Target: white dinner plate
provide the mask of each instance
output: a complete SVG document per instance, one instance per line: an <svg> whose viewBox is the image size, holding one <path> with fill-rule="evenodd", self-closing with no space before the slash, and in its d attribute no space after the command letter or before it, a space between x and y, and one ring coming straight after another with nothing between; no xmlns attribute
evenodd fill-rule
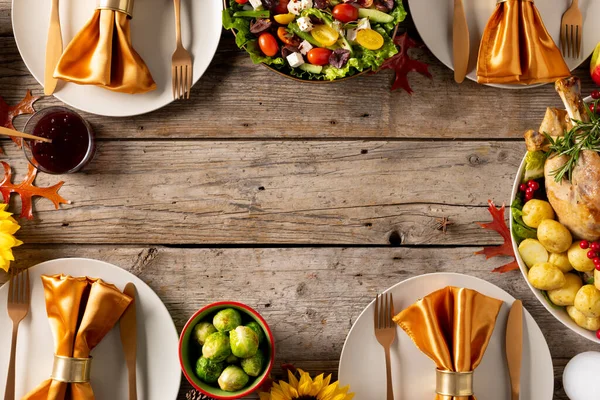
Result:
<svg viewBox="0 0 600 400"><path fill-rule="evenodd" d="M503 290L486 281L466 275L451 273L433 273L415 277L396 284L385 292L393 294L394 309L399 312L433 291L449 286L469 288L491 297L504 301L491 339L481 363L474 371L474 392L479 400L505 400L510 398L510 383L504 349L505 337L505 328L509 310L514 298ZM358 317L349 333L342 351L339 367L339 379L342 386L349 384L356 400L377 400L386 398L385 363L383 347L377 342L374 334L373 321L374 303L372 301ZM408 336L401 328L397 326L395 339L391 349L391 356L394 396L399 399L422 400L433 400L435 393L435 363L424 354L420 352ZM544 337L532 316L525 309L524 316L523 357L521 375L521 399L534 400L552 400L554 387L553 365L550 352Z"/></svg>
<svg viewBox="0 0 600 400"><path fill-rule="evenodd" d="M448 67L453 69L452 41L452 28L454 0L409 0L410 11L418 32L426 45L435 56ZM476 82L476 66L481 36L488 21L496 6L496 0L462 0L464 5L469 29L471 49L468 78ZM579 5L583 15L583 37L581 58L564 58L571 71L575 69L585 61L592 53L596 45L600 40L600 24L595 20L600 13L600 0L580 0ZM535 4L541 15L546 28L560 49L560 27L562 15L571 4L571 0L535 0ZM518 89L534 87L541 84L528 85L490 84L495 87Z"/></svg>
<svg viewBox="0 0 600 400"><path fill-rule="evenodd" d="M98 277L122 290L129 281L136 285L137 297L136 311L137 321L137 382L138 398L146 400L176 400L180 385L181 375L178 357L178 334L168 311L160 299L147 284L132 274L111 264L91 259L72 258L54 260L42 263L30 268L31 298L31 306L28 314L19 327L16 355L16 398L20 398L36 387L50 376L53 362L53 338L48 321L42 283L40 278L41 274L67 274L73 276L83 276ZM119 400L128 398L128 376L117 324L92 352L91 383L96 400ZM0 289L0 348L5 350L0 351L0 378L3 383L7 375L11 337L11 322L5 310L8 292L8 284L4 284ZM0 388L0 398L4 398L4 384Z"/></svg>
<svg viewBox="0 0 600 400"><path fill-rule="evenodd" d="M60 100L75 108L95 114L109 116L131 116L146 113L160 108L173 101L171 81L171 58L175 48L175 27L173 1L167 0L142 0L136 1L131 22L132 43L135 49L147 64L157 85L155 90L147 93L134 95L114 92L94 86L60 82L54 95ZM222 0L183 0L181 7L182 38L184 46L190 51L193 59L193 83L197 82L206 70L216 51L221 35L221 20ZM12 0L12 20L15 39L21 55L27 67L34 77L43 85L46 43L50 18L51 0ZM64 48L92 16L96 5L96 0L61 0L60 5L60 17Z"/></svg>

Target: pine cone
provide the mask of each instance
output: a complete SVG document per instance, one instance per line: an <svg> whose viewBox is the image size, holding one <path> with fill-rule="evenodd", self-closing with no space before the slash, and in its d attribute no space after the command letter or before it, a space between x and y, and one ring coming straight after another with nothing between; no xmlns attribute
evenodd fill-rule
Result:
<svg viewBox="0 0 600 400"><path fill-rule="evenodd" d="M193 389L192 389L186 393L186 400L216 400L203 394Z"/></svg>

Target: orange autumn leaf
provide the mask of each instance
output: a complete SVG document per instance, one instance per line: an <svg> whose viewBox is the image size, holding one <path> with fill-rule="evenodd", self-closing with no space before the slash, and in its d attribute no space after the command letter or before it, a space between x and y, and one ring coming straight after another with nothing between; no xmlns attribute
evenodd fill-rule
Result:
<svg viewBox="0 0 600 400"><path fill-rule="evenodd" d="M486 256L486 259L497 256L508 256L515 257L512 246L510 230L506 224L504 217L505 211L505 203L499 208L496 207L492 200L488 200L489 205L488 210L492 216L492 222L488 223L478 223L482 228L496 231L503 237L504 241L502 245L498 246L491 246L485 247L480 251L474 254L482 254ZM514 261L510 263L494 269L493 272L501 272L501 273L519 269L518 262Z"/></svg>
<svg viewBox="0 0 600 400"><path fill-rule="evenodd" d="M32 96L31 91L27 90L25 97L15 106L9 106L0 95L0 126L2 126L14 130L13 119L19 115L26 114L32 114L36 112L33 107L33 103L39 99L39 96ZM12 137L10 138L21 148L21 139Z"/></svg>
<svg viewBox="0 0 600 400"><path fill-rule="evenodd" d="M9 202L11 193L16 193L20 196L22 205L20 214L21 218L33 219L32 198L38 196L46 198L52 201L57 210L61 203L67 204L71 203L58 194L58 192L64 182L62 181L52 186L43 188L34 186L34 181L37 173L37 169L31 165L29 165L27 174L23 181L16 185L12 183L12 174L11 167L7 163L2 161L1 163L4 168L5 174L3 179L0 183L0 189L5 203Z"/></svg>

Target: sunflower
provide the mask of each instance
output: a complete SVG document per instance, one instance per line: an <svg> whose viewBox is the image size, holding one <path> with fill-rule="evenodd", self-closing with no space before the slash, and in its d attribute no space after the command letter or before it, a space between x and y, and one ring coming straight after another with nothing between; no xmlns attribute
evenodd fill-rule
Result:
<svg viewBox="0 0 600 400"><path fill-rule="evenodd" d="M339 381L330 385L331 375L324 377L324 374L319 375L313 380L307 372L297 369L300 376L299 381L289 369L288 372L288 383L282 380L277 383L273 383L273 385L269 392L259 392L260 400L351 400L354 396L353 392L348 394L349 386L339 388Z"/></svg>
<svg viewBox="0 0 600 400"><path fill-rule="evenodd" d="M21 245L23 242L17 239L13 235L21 228L10 212L5 211L9 204L2 204L0 207L0 269L8 271L10 265L10 261L14 261L14 257L12 251L12 247Z"/></svg>

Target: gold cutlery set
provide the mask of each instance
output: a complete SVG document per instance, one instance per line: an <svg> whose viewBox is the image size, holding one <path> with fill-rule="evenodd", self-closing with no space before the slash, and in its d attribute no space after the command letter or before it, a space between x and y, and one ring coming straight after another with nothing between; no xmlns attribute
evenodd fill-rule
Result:
<svg viewBox="0 0 600 400"><path fill-rule="evenodd" d="M129 34L129 21L132 17L133 9L133 0L98 0L96 14L64 50L59 15L59 0L52 0L46 50L44 78L44 95L53 95L59 79L76 83L100 86L110 90L133 94L154 90L156 86L144 62L131 46ZM189 99L191 87L193 83L193 65L190 53L182 46L181 29L181 0L174 0L176 31L176 48L172 58L172 86L174 99ZM112 65L112 38L103 38L101 33L114 32L106 26L100 27L113 19L120 27L113 34L122 36L119 41L123 47L117 50L126 53L124 58L133 65L125 66L118 64ZM92 45L89 41L90 36L99 38L99 43L92 56L85 54ZM114 19L101 17L103 11L119 13ZM113 69L121 69L117 73L111 70L111 64Z"/></svg>
<svg viewBox="0 0 600 400"><path fill-rule="evenodd" d="M104 330L103 325L112 319L119 320L122 348L128 371L128 400L137 400L136 368L137 332L135 285L131 282L126 285L122 294L117 288L98 279L81 277L77 278L61 276L44 276L42 277L46 300L52 302L53 293L52 284L57 293L64 293L62 299L57 299L61 304L47 308L52 329L68 329L59 333L59 347L65 348L66 340L74 340L74 327L67 316L72 314L71 308L79 309L79 298L70 296L79 291L83 294L87 285L91 284L90 297L96 300L92 313L97 313L98 324L84 315L77 329L90 331L86 335L94 335ZM7 306L9 317L13 323L11 349L5 391L4 400L16 400L15 382L16 348L19 324L28 314L31 303L31 289L28 269L20 271L13 267L10 272L9 288ZM91 359L89 355L82 357L74 353L73 357L55 354L51 378L21 399L45 399L48 395L47 391L52 382L61 385L89 385ZM87 393L84 398L94 399L91 389L78 386L80 393ZM75 352L81 352L82 346L75 341ZM91 343L102 339L88 336ZM73 347L71 341L67 347ZM66 393L66 386L62 393Z"/></svg>
<svg viewBox="0 0 600 400"><path fill-rule="evenodd" d="M440 363L448 362L451 357L449 353L444 353L441 349L445 340L443 336L437 335L429 348L429 338L422 339L433 331L454 332L456 342L451 345L464 348L468 343L461 344L461 334L465 334L465 328L480 332L487 331L488 341L494 327L488 322L495 319L502 303L500 300L489 298L471 290L448 287L425 297L399 314L395 316L392 293L380 295L375 298L374 321L374 335L384 349L386 368L386 384L387 400L394 400L391 366L390 350L396 336L396 324L406 331L419 349L435 361L438 366L436 373L436 391L437 395L460 397L473 395L473 370L479 364L488 342L481 337L472 343L471 356L476 360L470 370L456 372L440 369ZM521 300L515 300L510 309L506 323L505 350L510 380L510 400L519 400L520 391L521 368L523 349L523 309ZM444 314L451 308L475 310L476 302L483 309L490 309L490 316L471 316L472 320L463 325L464 321L455 320L456 327L445 326L439 331L439 324L447 323L448 319L457 318ZM453 296L454 300L442 303ZM427 298L434 298L423 305ZM421 328L428 333L418 332ZM482 325L479 330L477 324Z"/></svg>
<svg viewBox="0 0 600 400"><path fill-rule="evenodd" d="M547 53L546 58L542 57L536 62L544 62L553 58L553 46L541 40L538 44L534 41L528 45L516 43L506 39L512 37L506 32L518 32L517 37L521 34L519 28L511 26L511 21L519 21L512 16L516 7L516 14L523 13L524 0L498 0L497 10L488 23L484 32L479 53L477 72L479 83L534 83L552 81L557 77L537 76L535 61L530 67L531 72L523 71L511 76L518 67L510 64L516 59L513 47L525 46L536 46L540 52ZM457 83L462 83L468 72L470 53L469 30L463 0L454 0L453 26L452 31L454 78ZM560 35L562 53L563 57L580 58L582 41L582 15L579 7L578 0L572 0L572 4L562 17ZM534 16L531 25L531 31L540 31L540 37L548 35L532 2L533 13L526 13ZM564 66L558 65L556 75L564 74ZM501 9L502 5L510 2L515 4L507 5L506 9ZM554 61L549 63L563 64ZM501 38L501 42L495 43ZM507 51L503 47L511 49Z"/></svg>

